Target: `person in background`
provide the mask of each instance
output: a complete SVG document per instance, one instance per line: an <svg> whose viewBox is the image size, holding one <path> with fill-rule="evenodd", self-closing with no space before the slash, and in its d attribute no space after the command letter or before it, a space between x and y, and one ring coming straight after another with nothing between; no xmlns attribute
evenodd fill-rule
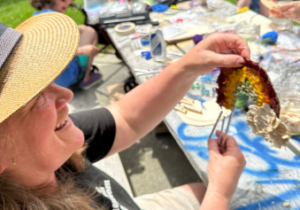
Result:
<svg viewBox="0 0 300 210"><path fill-rule="evenodd" d="M79 47L74 58L64 72L54 82L59 85L63 87L71 86L75 86L79 85L83 89L88 89L94 85L101 82L102 76L99 72L95 72L91 71L92 67L93 58L98 54L99 50L97 47L98 41L98 36L95 30L91 27L83 25L79 25L78 27L80 34L80 40ZM31 5L39 11L38 11L33 14L34 16L40 14L50 12L54 12L65 13L67 9L74 0L31 0Z"/></svg>
<svg viewBox="0 0 300 210"><path fill-rule="evenodd" d="M250 58L250 50L246 41L240 37L232 34L212 34L199 43L180 59L149 80L135 88L118 101L103 108L90 110L69 115L67 104L74 96L71 91L52 82L69 64L77 50L79 42L79 34L76 23L70 17L57 13L46 13L30 18L14 30L0 23L0 40L5 44L0 46L0 72L0 209L7 210L110 210L200 210L228 210L231 199L246 163L244 156L234 138L227 136L225 153L220 152L218 139L208 139L209 162L207 171L209 182L207 189L202 183L194 183L135 198L131 197L114 179L95 167L91 163L119 152L129 147L157 126L184 96L198 77L208 73L218 67L239 67L244 60ZM233 52L225 55L221 52ZM221 132L217 132L218 138Z"/></svg>
<svg viewBox="0 0 300 210"><path fill-rule="evenodd" d="M261 0L238 0L237 5L240 8L244 7L248 7L253 11L254 11L259 14L266 16L268 16L268 9L259 1Z"/></svg>
<svg viewBox="0 0 300 210"><path fill-rule="evenodd" d="M292 1L294 2L285 3L279 6L278 9L274 10L275 9L270 9L270 13L274 16L278 18L289 18L295 21L300 22L300 1Z"/></svg>

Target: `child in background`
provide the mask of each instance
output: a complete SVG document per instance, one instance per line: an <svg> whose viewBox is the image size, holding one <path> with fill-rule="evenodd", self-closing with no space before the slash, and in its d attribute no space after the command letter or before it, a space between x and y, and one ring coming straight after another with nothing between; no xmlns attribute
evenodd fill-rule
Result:
<svg viewBox="0 0 300 210"><path fill-rule="evenodd" d="M54 82L59 85L65 87L69 86L78 85L83 89L88 89L97 83L101 82L102 75L97 72L91 72L93 59L100 50L96 47L98 43L98 36L95 30L91 27L83 25L79 25L80 39L80 43L76 55L69 65L65 70ZM48 12L54 12L65 13L66 10L74 0L31 0L31 5L39 11L34 13L33 15L37 15Z"/></svg>
<svg viewBox="0 0 300 210"><path fill-rule="evenodd" d="M264 16L268 16L268 9L259 1L261 0L238 0L237 5L240 8L244 7L248 7L252 10L259 14L263 15Z"/></svg>

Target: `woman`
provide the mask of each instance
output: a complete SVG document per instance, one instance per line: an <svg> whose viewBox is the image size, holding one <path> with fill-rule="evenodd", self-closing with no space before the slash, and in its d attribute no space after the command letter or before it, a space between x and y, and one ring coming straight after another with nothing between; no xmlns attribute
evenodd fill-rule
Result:
<svg viewBox="0 0 300 210"><path fill-rule="evenodd" d="M197 45L181 59L148 81L140 85L117 102L105 108L88 111L68 116L67 104L72 98L72 91L52 83L59 74L66 68L76 52L79 41L79 34L76 24L67 16L57 13L46 13L31 18L13 30L0 23L0 103L0 209L24 209L28 210L39 209L79 210L94 209L128 209L133 210L144 209L148 210L165 209L207 210L216 209L220 210L229 208L229 203L245 164L245 160L235 140L228 136L225 154L220 153L217 139L210 139L208 143L210 159L208 167L209 184L207 189L200 183L189 184L165 191L132 199L119 184L107 175L95 168L90 163L128 148L157 125L185 94L198 76L209 72L218 66L237 67L243 61L243 57L248 58L250 53L246 42L236 35L222 34L213 34ZM85 160L81 155L84 140L86 144ZM220 54L224 51L231 51L239 54Z"/></svg>
<svg viewBox="0 0 300 210"><path fill-rule="evenodd" d="M95 30L91 27L83 25L79 25L80 39L79 47L76 53L75 57L69 65L67 69L55 80L55 83L61 86L65 87L75 85L80 85L81 88L85 90L90 88L95 85L101 82L102 75L98 72L91 72L93 59L99 51L97 47L98 41L98 36ZM31 5L39 11L34 13L34 15L50 12L54 12L65 13L66 10L74 0L31 0Z"/></svg>

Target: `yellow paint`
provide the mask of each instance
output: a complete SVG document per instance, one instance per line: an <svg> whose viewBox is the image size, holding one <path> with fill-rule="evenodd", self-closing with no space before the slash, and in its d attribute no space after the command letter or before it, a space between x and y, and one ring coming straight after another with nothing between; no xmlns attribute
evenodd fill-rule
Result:
<svg viewBox="0 0 300 210"><path fill-rule="evenodd" d="M238 9L236 13L238 14L241 13L245 12L249 10L249 7L243 7L239 9Z"/></svg>

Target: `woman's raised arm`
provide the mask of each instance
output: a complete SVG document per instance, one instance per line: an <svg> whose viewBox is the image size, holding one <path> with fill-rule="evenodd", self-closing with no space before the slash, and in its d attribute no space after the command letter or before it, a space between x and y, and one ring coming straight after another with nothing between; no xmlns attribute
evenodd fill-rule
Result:
<svg viewBox="0 0 300 210"><path fill-rule="evenodd" d="M209 36L198 44L179 60L165 69L160 73L146 82L140 85L125 95L122 99L107 107L115 118L117 130L116 137L112 149L108 155L121 151L130 146L136 141L145 135L161 122L165 116L169 113L188 91L197 77L200 75L206 74L218 67L237 67L245 60L242 58L249 58L250 52L247 42L238 36L229 34L221 34L217 33Z"/></svg>

